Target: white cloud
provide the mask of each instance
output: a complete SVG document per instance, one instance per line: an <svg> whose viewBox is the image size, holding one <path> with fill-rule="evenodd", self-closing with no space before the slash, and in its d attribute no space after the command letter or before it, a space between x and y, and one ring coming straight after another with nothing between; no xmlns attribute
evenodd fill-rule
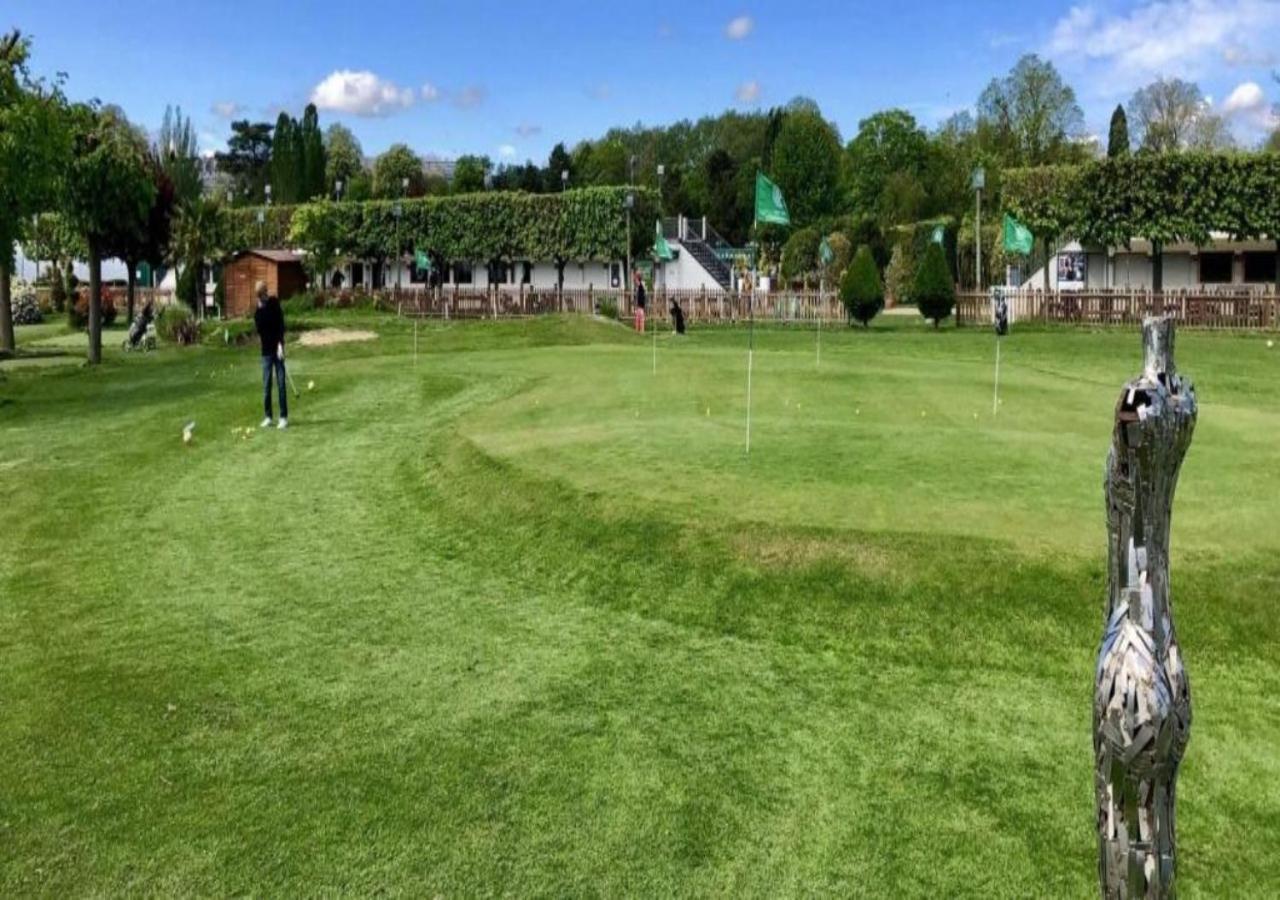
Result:
<svg viewBox="0 0 1280 900"><path fill-rule="evenodd" d="M244 108L241 104L231 101L217 101L211 105L211 112L220 118L231 120L243 112Z"/></svg>
<svg viewBox="0 0 1280 900"><path fill-rule="evenodd" d="M1240 84L1232 91L1222 105L1221 110L1224 115L1240 123L1248 130L1267 132L1280 126L1280 119L1269 103L1263 89L1257 82L1248 81Z"/></svg>
<svg viewBox="0 0 1280 900"><path fill-rule="evenodd" d="M512 130L521 138L529 138L541 134L543 128L539 125L530 123L521 123Z"/></svg>
<svg viewBox="0 0 1280 900"><path fill-rule="evenodd" d="M762 88L758 81L754 80L749 80L739 85L735 91L735 100L741 104L755 104L759 102L762 94Z"/></svg>
<svg viewBox="0 0 1280 900"><path fill-rule="evenodd" d="M510 144L504 144L498 148L498 154L501 158L508 159L516 157L517 153L516 147Z"/></svg>
<svg viewBox="0 0 1280 900"><path fill-rule="evenodd" d="M454 99L454 105L461 109L471 109L479 106L485 101L487 94L486 90L482 86L474 85L469 85L458 92Z"/></svg>
<svg viewBox="0 0 1280 900"><path fill-rule="evenodd" d="M311 93L311 101L320 109L366 117L373 117L389 115L413 105L416 93L410 88L403 88L368 71L336 70L317 85Z"/></svg>
<svg viewBox="0 0 1280 900"><path fill-rule="evenodd" d="M422 84L419 94L422 100L429 103L439 100L441 96L441 91L437 86L429 82Z"/></svg>
<svg viewBox="0 0 1280 900"><path fill-rule="evenodd" d="M1091 0L1073 8L1056 23L1046 48L1047 54L1061 60L1100 64L1104 67L1098 78L1120 92L1132 89L1159 75L1198 77L1222 62L1226 46L1239 59L1256 51L1241 42L1243 36L1263 42L1273 41L1280 26L1280 4L1270 0L1145 0L1125 13L1115 13Z"/></svg>
<svg viewBox="0 0 1280 900"><path fill-rule="evenodd" d="M725 29L726 36L731 40L739 41L745 39L754 31L755 23L752 17L748 15L742 15L731 20L727 25Z"/></svg>

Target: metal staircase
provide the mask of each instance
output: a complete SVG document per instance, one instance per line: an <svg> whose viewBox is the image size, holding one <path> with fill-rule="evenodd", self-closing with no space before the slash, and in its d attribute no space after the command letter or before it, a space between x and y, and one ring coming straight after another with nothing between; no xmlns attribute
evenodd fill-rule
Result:
<svg viewBox="0 0 1280 900"><path fill-rule="evenodd" d="M724 290L732 290L732 271L717 252L716 247L725 243L721 237L708 225L705 218L698 220L681 217L675 222L676 240L720 286ZM668 223L664 221L664 231Z"/></svg>

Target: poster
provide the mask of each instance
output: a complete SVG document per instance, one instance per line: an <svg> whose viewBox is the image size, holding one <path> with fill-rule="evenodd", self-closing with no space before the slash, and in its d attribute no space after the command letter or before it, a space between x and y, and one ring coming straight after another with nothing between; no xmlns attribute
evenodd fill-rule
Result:
<svg viewBox="0 0 1280 900"><path fill-rule="evenodd" d="M1082 252L1065 252L1059 254L1057 258L1057 286L1059 290L1077 290L1082 289L1086 286L1087 276L1087 261L1086 254Z"/></svg>

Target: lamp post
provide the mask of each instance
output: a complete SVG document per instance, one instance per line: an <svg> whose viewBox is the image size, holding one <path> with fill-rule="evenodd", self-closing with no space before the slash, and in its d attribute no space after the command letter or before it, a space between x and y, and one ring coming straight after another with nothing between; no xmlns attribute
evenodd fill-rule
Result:
<svg viewBox="0 0 1280 900"><path fill-rule="evenodd" d="M665 164L658 163L656 171L658 184L659 202L659 228L663 207L664 198L663 195L663 181L665 174ZM657 286L657 274L662 271L664 283L665 281L665 272L661 261L658 261L655 270L655 279L654 288L656 294Z"/></svg>
<svg viewBox="0 0 1280 900"><path fill-rule="evenodd" d="M632 244L631 215L635 200L634 192L629 191L626 196L624 201L626 217L627 238L626 255L626 269L624 275L624 291L629 290L632 264Z"/></svg>
<svg viewBox="0 0 1280 900"><path fill-rule="evenodd" d="M395 273L395 281L394 288L398 290L400 279L400 270L402 254L401 231L401 223L403 208L401 202L396 202L393 208L393 215L396 221Z"/></svg>
<svg viewBox="0 0 1280 900"><path fill-rule="evenodd" d="M979 165L972 173L972 186L976 195L975 244L975 282L977 290L981 292L983 288L983 283L981 247L982 242L981 227L982 192L985 187L985 169Z"/></svg>
<svg viewBox="0 0 1280 900"><path fill-rule="evenodd" d="M341 202L343 186L343 179L335 179L335 198L337 202Z"/></svg>
<svg viewBox="0 0 1280 900"><path fill-rule="evenodd" d="M561 171L562 192L568 189L567 188L569 178L569 171L566 169Z"/></svg>

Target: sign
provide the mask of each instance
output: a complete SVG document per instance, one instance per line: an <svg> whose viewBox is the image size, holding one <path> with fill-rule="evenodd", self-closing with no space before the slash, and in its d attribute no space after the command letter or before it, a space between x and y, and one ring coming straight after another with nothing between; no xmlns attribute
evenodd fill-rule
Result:
<svg viewBox="0 0 1280 900"><path fill-rule="evenodd" d="M1076 290L1085 288L1087 278L1087 258L1085 253L1077 251L1059 253L1057 257L1057 286L1059 290Z"/></svg>
<svg viewBox="0 0 1280 900"><path fill-rule="evenodd" d="M762 223L782 225L790 225L789 213L782 193L779 187L763 174L758 172L756 184L755 220L757 224Z"/></svg>

